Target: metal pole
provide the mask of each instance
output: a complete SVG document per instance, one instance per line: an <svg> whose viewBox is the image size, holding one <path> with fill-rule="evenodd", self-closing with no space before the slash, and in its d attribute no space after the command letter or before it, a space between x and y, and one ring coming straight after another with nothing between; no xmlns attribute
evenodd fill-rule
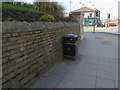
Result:
<svg viewBox="0 0 120 90"><path fill-rule="evenodd" d="M108 26L108 12L107 15L107 22L106 29Z"/></svg>
<svg viewBox="0 0 120 90"><path fill-rule="evenodd" d="M70 2L70 13L71 11L71 0Z"/></svg>
<svg viewBox="0 0 120 90"><path fill-rule="evenodd" d="M93 33L95 33L95 11L94 13L94 17L93 28Z"/></svg>
<svg viewBox="0 0 120 90"><path fill-rule="evenodd" d="M94 22L94 26L93 33L95 33L95 19Z"/></svg>
<svg viewBox="0 0 120 90"><path fill-rule="evenodd" d="M81 2L79 2L80 7L81 9Z"/></svg>

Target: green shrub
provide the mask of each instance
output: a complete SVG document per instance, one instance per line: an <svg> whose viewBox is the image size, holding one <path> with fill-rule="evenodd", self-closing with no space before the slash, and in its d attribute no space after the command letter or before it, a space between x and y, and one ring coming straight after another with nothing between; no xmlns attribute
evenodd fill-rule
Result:
<svg viewBox="0 0 120 90"><path fill-rule="evenodd" d="M70 22L78 22L75 18L71 17L66 17L68 18L63 18L63 21Z"/></svg>
<svg viewBox="0 0 120 90"><path fill-rule="evenodd" d="M70 18L69 17L68 22L76 22L78 21L74 18Z"/></svg>
<svg viewBox="0 0 120 90"><path fill-rule="evenodd" d="M43 15L40 19L41 21L45 21L56 22L56 19L51 15Z"/></svg>

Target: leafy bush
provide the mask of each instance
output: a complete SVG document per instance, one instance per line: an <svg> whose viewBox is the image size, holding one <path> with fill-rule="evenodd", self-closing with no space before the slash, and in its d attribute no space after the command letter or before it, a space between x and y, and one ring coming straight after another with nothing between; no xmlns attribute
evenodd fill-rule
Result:
<svg viewBox="0 0 120 90"><path fill-rule="evenodd" d="M56 19L51 15L43 15L40 19L41 21L45 21L56 22Z"/></svg>
<svg viewBox="0 0 120 90"><path fill-rule="evenodd" d="M68 18L64 18L63 21L70 22L78 22L75 18L71 17L66 17Z"/></svg>
<svg viewBox="0 0 120 90"><path fill-rule="evenodd" d="M74 18L69 18L68 21L72 22L76 22L78 21Z"/></svg>

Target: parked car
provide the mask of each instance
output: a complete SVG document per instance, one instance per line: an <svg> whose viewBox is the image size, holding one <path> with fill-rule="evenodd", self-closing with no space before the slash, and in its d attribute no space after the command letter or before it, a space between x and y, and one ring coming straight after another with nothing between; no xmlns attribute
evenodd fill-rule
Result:
<svg viewBox="0 0 120 90"><path fill-rule="evenodd" d="M116 26L118 25L114 23L110 23L106 26Z"/></svg>
<svg viewBox="0 0 120 90"><path fill-rule="evenodd" d="M104 27L106 26L102 24L98 24L97 27Z"/></svg>

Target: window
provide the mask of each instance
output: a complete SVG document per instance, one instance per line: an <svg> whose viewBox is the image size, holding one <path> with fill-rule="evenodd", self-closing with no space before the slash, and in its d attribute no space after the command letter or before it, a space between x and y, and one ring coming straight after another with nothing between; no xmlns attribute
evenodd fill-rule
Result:
<svg viewBox="0 0 120 90"><path fill-rule="evenodd" d="M89 16L92 17L92 13L90 13Z"/></svg>

